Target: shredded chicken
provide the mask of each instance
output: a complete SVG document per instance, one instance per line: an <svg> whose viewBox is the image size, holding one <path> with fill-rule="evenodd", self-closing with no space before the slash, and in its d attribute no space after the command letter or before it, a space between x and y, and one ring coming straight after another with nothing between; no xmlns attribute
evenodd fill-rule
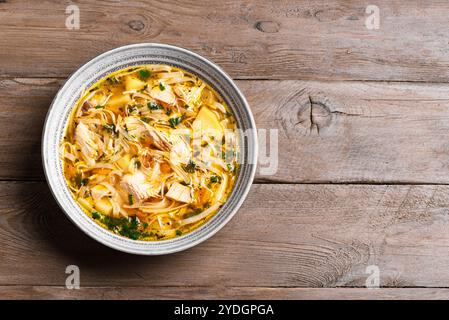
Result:
<svg viewBox="0 0 449 320"><path fill-rule="evenodd" d="M171 136L172 146L170 156L171 161L175 164L181 163L183 164L187 164L191 157L191 154L190 147L187 141L182 137L178 135L173 135Z"/></svg>
<svg viewBox="0 0 449 320"><path fill-rule="evenodd" d="M168 197L175 200L186 203L190 203L192 201L191 196L191 190L189 187L179 184L181 183L176 182L171 185L171 186L169 190L166 195Z"/></svg>
<svg viewBox="0 0 449 320"><path fill-rule="evenodd" d="M133 174L127 174L123 176L121 181L120 186L133 196L133 199L138 202L142 202L144 200L156 195L155 189L154 189L153 185L146 181L145 175L139 171Z"/></svg>
<svg viewBox="0 0 449 320"><path fill-rule="evenodd" d="M95 143L96 138L94 133L83 123L79 123L76 128L75 133L75 139L80 147L83 154L90 163L95 163L95 161L98 157L99 153L98 152L98 146L96 142Z"/></svg>
<svg viewBox="0 0 449 320"><path fill-rule="evenodd" d="M161 101L170 105L175 103L176 99L176 98L170 85L165 84L165 85L162 84L153 88L149 91L150 96L157 100ZM165 89L161 90L161 87Z"/></svg>
<svg viewBox="0 0 449 320"><path fill-rule="evenodd" d="M155 129L149 125L135 117L125 117L124 121L128 133L133 139L138 140L141 138L145 139L148 138L152 143L155 147L163 151L170 151L171 146L169 141L167 137L161 132Z"/></svg>

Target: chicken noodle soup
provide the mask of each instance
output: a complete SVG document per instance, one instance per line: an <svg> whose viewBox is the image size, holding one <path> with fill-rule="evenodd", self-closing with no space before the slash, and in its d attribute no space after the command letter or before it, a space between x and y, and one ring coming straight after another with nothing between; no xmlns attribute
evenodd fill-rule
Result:
<svg viewBox="0 0 449 320"><path fill-rule="evenodd" d="M153 241L180 236L200 226L218 211L228 198L234 184L238 170L236 122L228 107L221 97L201 79L180 69L165 65L146 65L120 70L102 79L82 94L72 111L61 146L61 155L67 184L74 198L84 211L96 222L112 232L131 239Z"/></svg>

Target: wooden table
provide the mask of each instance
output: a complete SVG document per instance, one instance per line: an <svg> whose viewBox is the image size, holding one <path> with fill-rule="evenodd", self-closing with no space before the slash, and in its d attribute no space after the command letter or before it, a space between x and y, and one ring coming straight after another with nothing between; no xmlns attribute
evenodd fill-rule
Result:
<svg viewBox="0 0 449 320"><path fill-rule="evenodd" d="M341 298L449 298L449 3L445 1L150 1L0 1L0 298L274 298L278 299ZM40 143L44 118L55 93L71 72L96 55L121 45L140 42L161 42L188 48L216 62L233 77L248 99L259 128L279 130L279 166L276 175L268 176L258 173L248 198L235 218L212 239L187 251L167 256L153 257L133 256L111 250L88 238L69 221L55 203L45 181L41 164ZM65 286L67 265L78 265L81 272L81 290L68 290ZM66 6L75 2L80 10L80 30L66 29ZM369 30L365 25L368 4L376 4L380 11L380 29ZM365 287L369 265L379 266L381 288L369 290Z"/></svg>

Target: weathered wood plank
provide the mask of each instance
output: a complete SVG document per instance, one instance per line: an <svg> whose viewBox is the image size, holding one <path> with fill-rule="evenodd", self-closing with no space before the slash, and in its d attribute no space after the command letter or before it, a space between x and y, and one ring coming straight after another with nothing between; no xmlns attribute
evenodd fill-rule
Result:
<svg viewBox="0 0 449 320"><path fill-rule="evenodd" d="M287 288L225 287L221 288L213 287L82 287L78 290L69 290L64 287L50 286L0 286L0 298L5 299L115 299L119 300L128 299L186 299L190 300L203 299L207 300L214 299L228 299L237 300L241 299L304 300L318 300L322 299L331 300L335 299L340 300L391 300L395 299L414 300L424 300L449 299L449 289L435 288L386 288L371 290L364 288Z"/></svg>
<svg viewBox="0 0 449 320"><path fill-rule="evenodd" d="M65 286L65 270L68 265L78 265L81 272L81 286L215 287L219 289L229 287L365 287L367 265L378 265L380 272L380 284L384 287L449 287L449 237L448 228L449 186L333 185L254 185L242 209L226 227L210 240L190 250L167 256L151 257L134 256L114 251L95 242L73 226L58 208L43 182L0 182L0 286L12 285L29 286Z"/></svg>
<svg viewBox="0 0 449 320"><path fill-rule="evenodd" d="M446 173L449 162L448 144L449 132L449 85L431 85L363 82L267 81L261 82L247 81L240 84L248 97L259 128L274 128L279 130L279 164L277 173L272 176L257 175L260 181L327 183L332 182L408 183L448 183L449 177Z"/></svg>
<svg viewBox="0 0 449 320"><path fill-rule="evenodd" d="M0 148L2 151L0 157L0 177L8 179L15 178L35 179L43 177L41 155L40 151L42 131L46 114L53 98L62 82L54 79L9 79L0 81Z"/></svg>
<svg viewBox="0 0 449 320"><path fill-rule="evenodd" d="M134 0L119 3L114 1L77 1L80 11L80 30L69 30L65 27L67 2L53 1L28 1L1 1L0 6L0 76L27 77L65 76L71 73L81 64L102 52L125 44L143 42L157 42L178 45L195 51L215 61L234 77L249 79L332 79L426 81L448 82L449 78L449 67L447 17L449 13L449 4L445 1L401 1L379 0L374 3L380 8L380 30L369 30L365 27L367 2L354 0L349 2L320 0L308 1L153 1Z"/></svg>
<svg viewBox="0 0 449 320"><path fill-rule="evenodd" d="M252 108L258 128L278 129L279 160L276 175L266 175L259 171L255 181L323 183L334 182L412 183L449 183L449 154L448 150L449 136L449 84L377 83L373 82L277 81L238 81ZM0 179L42 179L40 152L41 131L46 112L62 80L52 79L31 79L16 78L0 80L0 146L3 151L0 155Z"/></svg>

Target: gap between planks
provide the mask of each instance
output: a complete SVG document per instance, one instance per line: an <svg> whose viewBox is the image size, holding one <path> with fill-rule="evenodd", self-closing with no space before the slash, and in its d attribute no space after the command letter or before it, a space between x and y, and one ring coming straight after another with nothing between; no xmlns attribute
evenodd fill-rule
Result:
<svg viewBox="0 0 449 320"><path fill-rule="evenodd" d="M373 181L357 181L353 182L349 181L339 181L335 182L331 181L325 182L298 182L270 180L263 180L259 179L252 182L253 185L318 185L357 185L390 186L388 185L395 186L448 186L449 183L432 183L414 182L412 181L408 182L386 181L381 182ZM28 179L11 177L11 178L5 177L7 178L0 178L0 183L8 182L27 183L36 183L47 182L46 178L32 178Z"/></svg>
<svg viewBox="0 0 449 320"><path fill-rule="evenodd" d="M449 84L449 81L437 81L415 80L405 80L371 79L346 78L336 79L332 79L316 77L303 77L281 78L269 78L249 77L245 77L238 76L234 77L230 77L235 81L282 81L312 81L330 83L342 83L346 82L351 83L358 83L358 82L367 84L371 83L390 84L412 84L435 85L445 85ZM7 75L0 75L0 81L5 80L24 79L37 80L35 79L51 80L51 79L55 80L62 81L66 80L70 78L72 74L64 76L52 76L36 75L36 76L27 74L21 75ZM72 71L74 72L79 69L76 68ZM81 67L82 65L78 66Z"/></svg>

